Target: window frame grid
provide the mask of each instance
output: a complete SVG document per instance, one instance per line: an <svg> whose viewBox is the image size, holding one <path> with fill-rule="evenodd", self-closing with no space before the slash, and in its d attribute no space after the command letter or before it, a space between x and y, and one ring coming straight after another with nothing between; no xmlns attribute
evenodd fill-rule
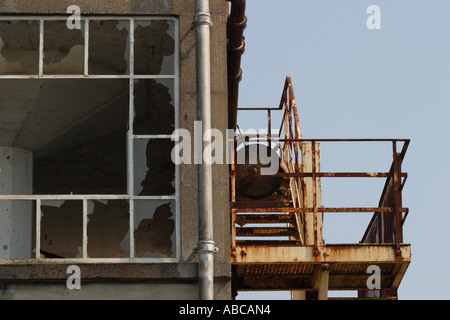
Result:
<svg viewBox="0 0 450 320"><path fill-rule="evenodd" d="M181 262L180 195L180 166L175 164L175 194L158 196L138 196L134 194L134 141L140 139L167 139L176 140L176 136L167 134L155 135L137 135L133 134L134 122L134 86L135 80L151 79L155 80L172 79L174 87L173 103L174 107L174 129L179 128L179 91L180 75L179 60L180 56L179 49L179 21L176 17L156 16L149 17L143 16L125 16L121 17L113 16L91 16L79 17L84 26L84 51L83 74L77 75L54 74L56 75L44 74L44 38L45 34L44 21L67 21L67 17L61 16L53 17L23 16L1 16L0 21L39 21L39 48L38 75L0 75L0 80L7 79L129 79L129 129L127 133L127 195L58 195L0 196L0 200L28 200L36 202L36 219L35 223L36 243L35 259L40 261L77 262L81 260L88 260L92 262L108 262L113 263L122 262L163 263ZM83 200L83 241L82 258L64 259L40 258L40 229L41 203L43 199L78 200ZM124 199L129 201L130 253L129 258L89 258L87 254L87 222L87 201L101 199L117 200ZM175 253L173 258L135 258L134 223L134 199L139 200L175 200ZM89 75L89 24L91 20L96 21L129 21L129 73L124 75ZM174 74L168 75L134 75L134 53L135 46L134 29L136 20L143 21L174 21Z"/></svg>

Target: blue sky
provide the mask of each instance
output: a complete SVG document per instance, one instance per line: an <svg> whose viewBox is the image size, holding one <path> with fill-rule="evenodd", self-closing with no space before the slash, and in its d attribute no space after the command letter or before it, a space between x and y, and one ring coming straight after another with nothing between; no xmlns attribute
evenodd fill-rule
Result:
<svg viewBox="0 0 450 320"><path fill-rule="evenodd" d="M450 211L446 202L450 197L450 60L450 0L372 0L282 0L278 1L260 0L247 0L248 27L245 32L246 48L242 63L244 77L240 89L240 107L262 107L278 105L285 77L292 76L304 138L411 138L411 144L403 165L408 177L403 194L403 205L411 210L404 227L404 241L412 244L412 262L401 284L399 291L399 299L449 299L450 277L449 273L450 253L449 247ZM340 149L323 145L322 165L330 170L369 171L388 171L391 159L391 145L374 146L353 145ZM324 186L324 206L376 206L384 182L364 182L364 187L343 181L345 187L329 183ZM368 218L354 215L348 218L340 216L326 217L331 222L325 235L327 242L359 242ZM238 122L241 128L260 128L265 126L264 113L259 117L240 112ZM365 24L370 15L365 12L369 5L378 5L381 10L381 30L369 30ZM280 299L287 298L287 294L263 295L242 293L240 297ZM342 233L342 225L351 229Z"/></svg>

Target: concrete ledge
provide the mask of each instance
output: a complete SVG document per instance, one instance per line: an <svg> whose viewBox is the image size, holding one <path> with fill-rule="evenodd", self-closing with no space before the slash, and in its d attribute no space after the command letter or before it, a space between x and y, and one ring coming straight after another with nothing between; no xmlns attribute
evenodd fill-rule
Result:
<svg viewBox="0 0 450 320"><path fill-rule="evenodd" d="M81 280L81 289L68 289L65 281L15 282L4 282L0 283L0 300L199 300L197 282L170 282L142 281L138 282L126 281L85 281ZM215 279L214 296L215 300L230 300L230 279Z"/></svg>
<svg viewBox="0 0 450 320"><path fill-rule="evenodd" d="M168 280L172 281L177 280L196 281L198 277L198 265L195 263L158 263L152 264L134 263L110 263L106 264L84 263L75 264L80 267L82 281L100 281L104 280L137 281L155 280L162 281ZM65 263L54 264L44 263L12 263L0 265L0 282L7 281L38 281L67 280L68 276L67 269L71 264ZM231 279L231 268L229 264L215 263L215 278Z"/></svg>

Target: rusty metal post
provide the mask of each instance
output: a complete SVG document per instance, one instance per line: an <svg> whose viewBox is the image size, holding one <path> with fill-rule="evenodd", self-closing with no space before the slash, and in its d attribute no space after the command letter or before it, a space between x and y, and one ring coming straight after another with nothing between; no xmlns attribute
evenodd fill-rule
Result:
<svg viewBox="0 0 450 320"><path fill-rule="evenodd" d="M319 255L318 244L318 231L317 210L317 199L316 170L316 143L313 139L312 142L312 172L313 194L313 209L314 231L314 256L318 256Z"/></svg>
<svg viewBox="0 0 450 320"><path fill-rule="evenodd" d="M397 152L397 142L393 140L393 177L394 197L394 201L395 209L394 207L395 221L395 230L396 252L397 255L401 255L400 245L403 241L402 228L402 206L401 183L401 177L400 179L401 171L401 164L399 160L399 155Z"/></svg>
<svg viewBox="0 0 450 320"><path fill-rule="evenodd" d="M237 152L236 154L237 146L237 138L233 136L233 147L231 151L231 173L232 171L231 180L231 199L232 203L236 203L236 172ZM231 210L231 220L232 242L231 255L236 257L236 210L232 209Z"/></svg>

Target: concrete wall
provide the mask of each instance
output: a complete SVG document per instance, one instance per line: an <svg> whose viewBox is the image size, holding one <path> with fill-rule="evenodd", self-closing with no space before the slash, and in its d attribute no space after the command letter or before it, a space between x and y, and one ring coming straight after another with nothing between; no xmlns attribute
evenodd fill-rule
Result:
<svg viewBox="0 0 450 320"><path fill-rule="evenodd" d="M46 283L39 282L31 284L27 283L10 283L4 285L0 284L0 299L7 300L122 300L126 299L135 300L198 300L198 289L196 283L182 283L164 282L158 283L157 282L95 282L82 284L80 290L75 289L69 290L64 282L58 283ZM228 295L223 293L229 290L229 282L221 279L216 281L215 288L216 299L229 300ZM124 295L125 291L128 294Z"/></svg>
<svg viewBox="0 0 450 320"><path fill-rule="evenodd" d="M38 1L8 0L0 3L0 14L66 14L67 7L74 4L80 6L82 14L97 15L167 15L179 17L180 51L180 127L188 129L194 135L194 122L197 118L196 106L195 55L195 33L192 27L194 15L194 1L178 0L110 0L98 1L84 0ZM214 239L220 251L215 257L217 284L216 290L217 298L231 299L230 239L229 195L228 165L218 165L213 167L214 195ZM227 99L227 85L226 22L227 4L225 0L211 0L211 12L214 25L211 31L212 43L211 47L212 87L212 126L225 132L228 122ZM197 244L198 228L198 188L197 167L193 165L181 165L181 260L185 261L190 255ZM155 299L164 297L171 298L195 298L197 293L194 289L196 278L193 274L190 280L194 283L185 284L186 279L181 283L175 278L170 286L170 279L166 279L164 285L155 285L148 291L149 285L136 283L135 287L138 292L142 290L147 292L146 298ZM44 282L34 285L23 280L16 284L4 284L3 298L13 298L26 297L22 294L25 287L28 296L41 293L47 289L51 292L48 297L54 297L53 293L67 297L61 288L53 291L54 286ZM112 283L92 284L85 297L92 296L93 292L114 292L111 288ZM75 296L82 299L83 289ZM196 265L196 257L190 264ZM160 267L164 269L164 263Z"/></svg>

